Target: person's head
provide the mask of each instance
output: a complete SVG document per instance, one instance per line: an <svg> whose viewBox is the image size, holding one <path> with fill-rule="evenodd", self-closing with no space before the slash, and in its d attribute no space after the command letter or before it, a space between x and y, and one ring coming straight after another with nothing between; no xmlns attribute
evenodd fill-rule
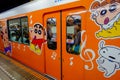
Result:
<svg viewBox="0 0 120 80"><path fill-rule="evenodd" d="M68 16L67 18L67 22L69 25L73 25L74 23L74 18L72 16Z"/></svg>
<svg viewBox="0 0 120 80"><path fill-rule="evenodd" d="M116 17L120 12L120 0L105 0L101 2L97 1L95 1L91 6L92 19L95 20L96 23L100 25L106 25Z"/></svg>
<svg viewBox="0 0 120 80"><path fill-rule="evenodd" d="M23 32L24 36L23 34L24 38L29 38L28 32L23 31L25 32Z"/></svg>
<svg viewBox="0 0 120 80"><path fill-rule="evenodd" d="M76 23L74 27L77 32L80 31L81 31L81 25L82 24L78 23L77 24Z"/></svg>

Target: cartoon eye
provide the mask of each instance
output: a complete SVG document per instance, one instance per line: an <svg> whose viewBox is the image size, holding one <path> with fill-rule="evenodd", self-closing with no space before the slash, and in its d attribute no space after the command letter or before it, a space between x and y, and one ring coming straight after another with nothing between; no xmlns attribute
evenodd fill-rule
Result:
<svg viewBox="0 0 120 80"><path fill-rule="evenodd" d="M37 29L36 29L34 31L37 35Z"/></svg>
<svg viewBox="0 0 120 80"><path fill-rule="evenodd" d="M107 11L105 8L104 10L102 10L100 14L103 15L104 15L108 12Z"/></svg>
<svg viewBox="0 0 120 80"><path fill-rule="evenodd" d="M104 50L103 53L106 53Z"/></svg>
<svg viewBox="0 0 120 80"><path fill-rule="evenodd" d="M115 5L111 5L109 9L110 12L112 12L116 10L117 6Z"/></svg>
<svg viewBox="0 0 120 80"><path fill-rule="evenodd" d="M40 31L42 30L38 30L38 33L40 36L42 32Z"/></svg>

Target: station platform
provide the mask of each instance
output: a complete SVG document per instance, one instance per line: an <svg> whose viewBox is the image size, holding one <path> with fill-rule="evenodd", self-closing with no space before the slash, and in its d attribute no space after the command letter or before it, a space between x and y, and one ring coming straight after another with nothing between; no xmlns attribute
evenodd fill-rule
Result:
<svg viewBox="0 0 120 80"><path fill-rule="evenodd" d="M45 75L39 73L25 66L14 60L9 57L8 57L5 55L1 53L0 54L0 80L52 80L49 78L45 77Z"/></svg>

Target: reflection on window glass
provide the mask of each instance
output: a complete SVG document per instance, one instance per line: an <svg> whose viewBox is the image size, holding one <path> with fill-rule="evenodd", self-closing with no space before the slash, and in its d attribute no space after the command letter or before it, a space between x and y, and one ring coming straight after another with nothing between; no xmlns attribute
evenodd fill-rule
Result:
<svg viewBox="0 0 120 80"><path fill-rule="evenodd" d="M28 20L25 16L25 18L21 18L22 31L23 35L23 43L25 44L29 44L29 33L28 24Z"/></svg>
<svg viewBox="0 0 120 80"><path fill-rule="evenodd" d="M76 55L80 54L80 50L81 36L81 17L78 15L70 15L72 16L68 16L66 22L67 29L67 33L66 46L67 52L69 52L71 54L76 54Z"/></svg>
<svg viewBox="0 0 120 80"><path fill-rule="evenodd" d="M49 49L51 49L56 50L57 46L56 37L56 18L49 18L47 21L47 44Z"/></svg>
<svg viewBox="0 0 120 80"><path fill-rule="evenodd" d="M22 17L24 18L20 18L9 20L8 21L8 25L9 35L9 39L12 41L26 44L29 44L29 30L27 29L29 29L28 25L28 21L27 17Z"/></svg>
<svg viewBox="0 0 120 80"><path fill-rule="evenodd" d="M13 41L21 43L22 42L21 35L22 37L21 32L20 19L12 19L14 20L10 20L9 23L10 36L10 40Z"/></svg>

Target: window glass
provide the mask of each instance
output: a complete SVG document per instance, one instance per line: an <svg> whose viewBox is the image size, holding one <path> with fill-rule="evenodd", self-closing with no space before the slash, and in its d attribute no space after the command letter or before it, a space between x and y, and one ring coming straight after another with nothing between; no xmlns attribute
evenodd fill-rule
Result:
<svg viewBox="0 0 120 80"><path fill-rule="evenodd" d="M56 37L56 18L49 18L47 21L47 45L49 49L51 49L56 50L57 46Z"/></svg>
<svg viewBox="0 0 120 80"><path fill-rule="evenodd" d="M28 19L27 17L21 17L23 18L11 19L13 20L8 20L8 26L9 36L9 40L12 41L26 44L29 44L29 32Z"/></svg>
<svg viewBox="0 0 120 80"><path fill-rule="evenodd" d="M23 35L22 40L24 44L29 44L29 34L28 21L27 17L23 18L21 18L22 31L22 35L23 33L22 37Z"/></svg>
<svg viewBox="0 0 120 80"><path fill-rule="evenodd" d="M80 54L80 50L81 36L81 19L80 15L71 15L67 17L66 23L67 29L67 33L66 38L67 36L66 43L66 48L68 53L72 54L76 54L76 55Z"/></svg>
<svg viewBox="0 0 120 80"><path fill-rule="evenodd" d="M10 33L9 37L10 35L10 40L13 41L17 42L22 43L22 37L21 39L22 34L21 29L22 29L20 25L20 19L12 19L14 20L10 20L9 23L9 31Z"/></svg>

